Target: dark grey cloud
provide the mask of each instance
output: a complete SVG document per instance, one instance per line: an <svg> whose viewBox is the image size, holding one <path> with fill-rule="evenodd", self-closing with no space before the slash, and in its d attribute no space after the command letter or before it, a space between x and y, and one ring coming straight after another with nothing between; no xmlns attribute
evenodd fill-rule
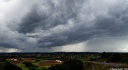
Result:
<svg viewBox="0 0 128 70"><path fill-rule="evenodd" d="M99 29L105 30L104 31L109 33L110 36L116 36L127 35L127 33L128 27L127 29L128 26L127 13L123 13L128 11L126 10L128 9L124 10L121 10L122 7L118 7L120 8L118 11L114 9L114 10L111 11L111 9L108 13L108 16L101 16L96 19L95 24L96 22L96 27Z"/></svg>
<svg viewBox="0 0 128 70"><path fill-rule="evenodd" d="M70 30L67 32L62 33L49 36L48 36L43 39L39 40L39 47L49 47L60 46L70 44L77 43L89 40L96 37L104 36L108 36L112 37L117 36L127 35L128 26L127 24L127 20L122 20L122 18L125 19L127 18L126 15L120 15L119 13L123 14L124 11L128 11L127 10L123 10L123 13L121 9L120 12L118 9L118 12L111 10L113 9L108 9L107 16L101 15L96 17L95 21L93 22L95 23L94 26L95 27L91 27L87 28L86 25L87 24L91 24L86 22L81 22L84 23L78 26L75 26ZM65 37L67 39L60 39L61 37ZM77 23L75 24L79 24L81 23ZM119 7L120 9L122 8L120 7ZM76 14L78 14L77 12ZM77 20L76 22L78 22Z"/></svg>
<svg viewBox="0 0 128 70"><path fill-rule="evenodd" d="M0 45L0 47L4 47L8 48L12 47L10 48L16 48L16 45L12 43L7 43L1 42Z"/></svg>
<svg viewBox="0 0 128 70"><path fill-rule="evenodd" d="M101 35L101 31L95 30L97 31L89 29L79 28L81 29L73 29L70 31L62 33L57 34L53 34L49 36L47 36L44 38L42 38L38 41L39 47L49 47L60 46L70 44L77 43L88 40L92 38L94 37L92 36L96 36L95 35L100 33ZM47 43L49 44L46 44Z"/></svg>
<svg viewBox="0 0 128 70"><path fill-rule="evenodd" d="M7 12L4 18L8 18L5 20L2 20L3 15L0 14L1 29L0 30L4 32L0 32L0 38L5 38L2 42L0 39L0 45L1 47L12 48L16 48L21 50L22 51L41 51L40 48L52 48L64 46L72 44L78 44L76 43L86 42L86 48L91 50L91 51L95 50L95 45L100 46L99 48L105 49L103 48L108 47L108 50L112 48L109 46L105 46L107 42L107 44L111 42L114 43L112 46L116 45L116 43L120 43L117 40L125 42L122 40L127 37L128 33L127 34L128 26L128 18L127 20L128 14L127 15L128 9L128 3L126 0L122 1L113 0L113 1L106 0L102 1L102 0L97 1L93 0L65 0L45 0L39 1L33 0L29 3L25 0L22 1L16 1L14 2L19 4L20 4L21 10L24 10L22 12L16 11L10 11L17 14L15 15L19 15L17 16L8 15L9 13ZM9 6L14 6L10 3L9 3ZM8 33L3 34L6 30ZM100 45L100 43L101 42L104 44ZM98 51L99 50L97 46L97 50ZM14 8L14 10L16 9L18 8ZM11 2L12 0L8 1ZM18 4L14 5L15 6L18 6L16 5ZM4 13L4 12L5 11L1 12ZM11 35L13 36L8 36Z"/></svg>
<svg viewBox="0 0 128 70"><path fill-rule="evenodd" d="M43 21L47 20L46 19L45 15L44 18L42 17L38 14L37 13L35 8L35 12L33 9L32 12L31 12L26 15L27 16L23 18L21 23L18 29L18 32L23 33L29 33L33 32L36 27L38 27L40 22ZM42 22L42 23L43 23L44 22Z"/></svg>
<svg viewBox="0 0 128 70"><path fill-rule="evenodd" d="M67 22L68 20L73 18L74 19L75 19L78 12L77 13L78 8L76 7L79 7L74 4L78 1L71 0L71 1L66 0L64 1L59 1L62 3L58 3L61 5L54 5L56 4L52 1L46 1L47 6L42 3L33 6L31 10L30 8L30 12L28 12L28 14L23 18L21 23L20 24L18 28L18 32L23 33L28 33L35 32L33 31L37 28L41 28L43 30L49 29L54 27L58 25L67 24ZM42 9L40 10L41 7L47 8L46 9ZM82 3L80 0L79 3Z"/></svg>

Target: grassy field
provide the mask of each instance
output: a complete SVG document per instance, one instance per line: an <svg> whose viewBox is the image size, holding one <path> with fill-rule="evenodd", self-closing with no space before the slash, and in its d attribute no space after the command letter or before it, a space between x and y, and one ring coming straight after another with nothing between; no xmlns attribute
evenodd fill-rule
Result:
<svg viewBox="0 0 128 70"><path fill-rule="evenodd" d="M29 69L25 67L25 65L21 63L17 64L17 66L21 68L23 69L21 70L29 70Z"/></svg>
<svg viewBox="0 0 128 70"><path fill-rule="evenodd" d="M37 59L39 60L35 59L23 58L23 60L13 61L9 59L6 60L13 64L18 66L19 67L23 69L21 70L30 70L26 67L25 66L23 63L23 62L27 62L27 61L32 63L34 65L39 67L37 68L42 68L43 67L47 68L52 65L59 64L61 63L58 63L54 60L43 60L39 59L41 60Z"/></svg>

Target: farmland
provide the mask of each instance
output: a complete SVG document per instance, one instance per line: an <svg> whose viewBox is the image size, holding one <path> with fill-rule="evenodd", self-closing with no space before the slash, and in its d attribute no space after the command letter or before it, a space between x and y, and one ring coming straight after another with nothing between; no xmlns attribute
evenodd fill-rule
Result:
<svg viewBox="0 0 128 70"><path fill-rule="evenodd" d="M69 70L78 70L78 69L80 66L81 70L109 70L111 68L118 68L116 67L123 68L128 68L128 60L127 62L128 56L127 58L128 54L126 53L110 53L102 52L104 53L99 53L93 52L95 53L90 52L82 53L77 53L73 52L67 53L63 52L65 53L59 52L60 53L56 52L58 53L4 53L0 54L0 57L3 57L8 62L19 67L23 70L55 70L53 69L57 70L61 70L62 69L67 70L71 69ZM76 63L80 64L79 65L79 67L71 64L75 64ZM72 66L74 66L75 69L72 69ZM76 69L75 67L78 67ZM120 58L121 57L123 58ZM57 68L59 69L56 69Z"/></svg>

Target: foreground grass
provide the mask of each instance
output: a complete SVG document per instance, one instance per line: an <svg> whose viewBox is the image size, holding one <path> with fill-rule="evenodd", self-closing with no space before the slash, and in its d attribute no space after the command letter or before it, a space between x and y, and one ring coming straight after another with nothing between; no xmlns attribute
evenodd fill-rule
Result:
<svg viewBox="0 0 128 70"><path fill-rule="evenodd" d="M23 69L21 70L29 70L29 69L25 67L25 65L21 63L17 64L17 66L21 68Z"/></svg>

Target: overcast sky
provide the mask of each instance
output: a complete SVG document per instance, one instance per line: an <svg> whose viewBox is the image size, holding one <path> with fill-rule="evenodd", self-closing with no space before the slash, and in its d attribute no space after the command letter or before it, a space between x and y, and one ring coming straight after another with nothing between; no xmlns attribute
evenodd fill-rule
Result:
<svg viewBox="0 0 128 70"><path fill-rule="evenodd" d="M0 52L63 52L105 52L103 51L110 52L128 52L128 0L0 0Z"/></svg>

